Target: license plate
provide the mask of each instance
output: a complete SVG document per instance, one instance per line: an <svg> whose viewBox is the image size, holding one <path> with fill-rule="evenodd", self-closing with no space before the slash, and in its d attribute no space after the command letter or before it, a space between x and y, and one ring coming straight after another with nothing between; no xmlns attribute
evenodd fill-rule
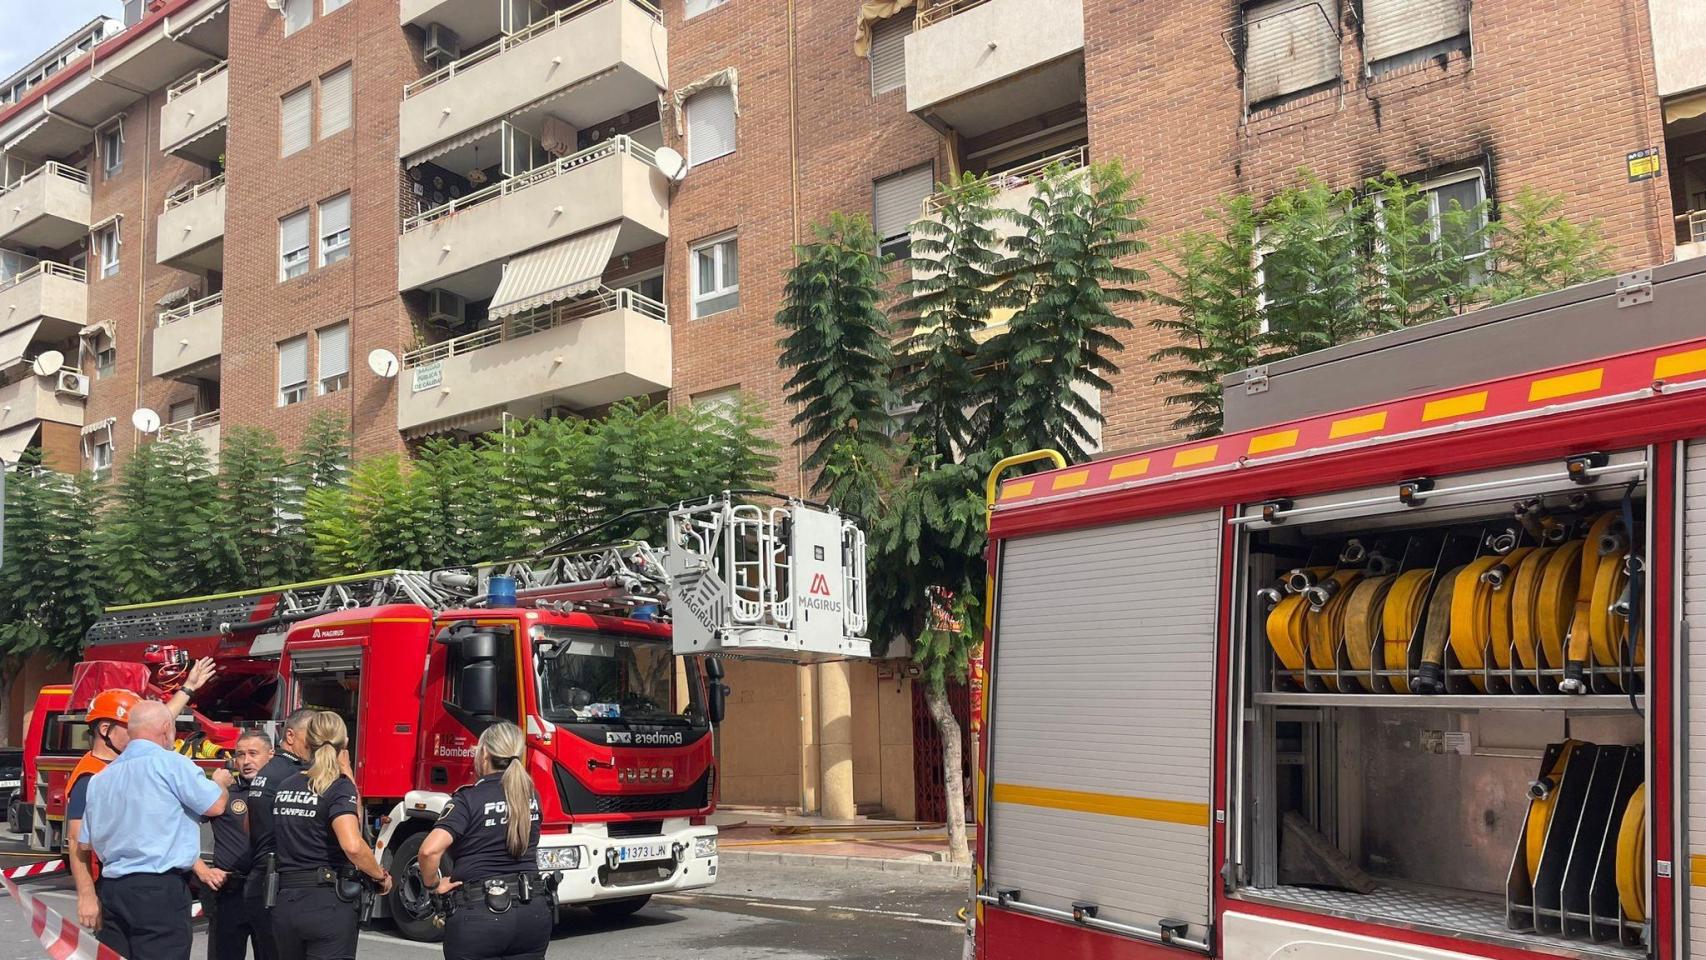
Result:
<svg viewBox="0 0 1706 960"><path fill-rule="evenodd" d="M0 789L17 789L20 785L21 781L16 779L10 780L0 780Z"/></svg>
<svg viewBox="0 0 1706 960"><path fill-rule="evenodd" d="M651 843L649 844L633 844L621 846L619 850L619 859L622 863L662 859L670 857L670 850L668 845L664 843Z"/></svg>

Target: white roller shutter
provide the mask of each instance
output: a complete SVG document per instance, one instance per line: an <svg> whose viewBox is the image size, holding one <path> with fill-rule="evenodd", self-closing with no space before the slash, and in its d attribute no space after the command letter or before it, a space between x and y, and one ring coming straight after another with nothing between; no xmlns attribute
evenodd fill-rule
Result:
<svg viewBox="0 0 1706 960"><path fill-rule="evenodd" d="M733 90L727 86L712 86L693 94L685 103L689 164L695 165L732 153L736 147L736 116Z"/></svg>
<svg viewBox="0 0 1706 960"><path fill-rule="evenodd" d="M281 100L281 156L288 156L305 148L311 143L311 115L312 87L304 87L283 96Z"/></svg>
<svg viewBox="0 0 1706 960"><path fill-rule="evenodd" d="M912 224L920 218L923 201L932 194L934 185L932 165L927 164L875 181L873 188L873 226L880 242L886 242L909 235Z"/></svg>
<svg viewBox="0 0 1706 960"><path fill-rule="evenodd" d="M1099 919L1153 930L1164 917L1189 922L1188 939L1203 939L1209 921L1214 669L1220 515L1206 512L1013 540L1003 547L991 694L992 805L989 814L989 884L995 890L1020 890L1019 904L1069 912L1074 901L1097 904Z"/></svg>
<svg viewBox="0 0 1706 960"><path fill-rule="evenodd" d="M307 381L308 344L306 336L299 336L280 343L278 347L279 381L281 387L288 387L302 384Z"/></svg>
<svg viewBox="0 0 1706 960"><path fill-rule="evenodd" d="M349 372L349 324L345 322L321 329L318 334L319 344L319 376L322 383L337 377L346 376Z"/></svg>
<svg viewBox="0 0 1706 960"><path fill-rule="evenodd" d="M350 127L352 106L352 70L350 66L345 66L321 78L320 91L320 138L325 138Z"/></svg>
<svg viewBox="0 0 1706 960"><path fill-rule="evenodd" d="M1246 7L1244 66L1247 102L1253 104L1303 90L1336 79L1340 74L1337 0L1271 0Z"/></svg>
<svg viewBox="0 0 1706 960"><path fill-rule="evenodd" d="M1366 59L1371 63L1458 36L1467 31L1469 24L1469 13L1466 0L1363 0L1363 39Z"/></svg>
<svg viewBox="0 0 1706 960"><path fill-rule="evenodd" d="M1706 723L1706 628L1706 438L1687 444L1681 497L1683 519L1681 595L1680 599L1685 641L1683 656L1685 683L1686 778L1685 801L1686 832L1688 860L1679 866L1681 881L1687 883L1689 957L1706 957L1706 887L1694 878L1693 864L1706 856Z"/></svg>
<svg viewBox="0 0 1706 960"><path fill-rule="evenodd" d="M905 9L887 18L878 21L872 26L869 53L873 96L901 88L905 85L905 39L911 33L914 21L911 10Z"/></svg>

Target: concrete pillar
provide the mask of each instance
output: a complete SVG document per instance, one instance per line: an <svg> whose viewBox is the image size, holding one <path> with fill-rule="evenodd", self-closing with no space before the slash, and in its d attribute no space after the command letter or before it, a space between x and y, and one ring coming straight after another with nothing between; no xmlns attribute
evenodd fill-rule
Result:
<svg viewBox="0 0 1706 960"><path fill-rule="evenodd" d="M819 800L822 817L833 819L850 819L856 816L853 768L854 740L852 718L851 665L845 661L817 664L819 771L820 781Z"/></svg>

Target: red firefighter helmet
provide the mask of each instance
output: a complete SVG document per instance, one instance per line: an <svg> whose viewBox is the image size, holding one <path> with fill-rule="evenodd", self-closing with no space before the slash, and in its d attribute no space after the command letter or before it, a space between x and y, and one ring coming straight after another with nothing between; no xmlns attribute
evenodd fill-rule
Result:
<svg viewBox="0 0 1706 960"><path fill-rule="evenodd" d="M131 711L140 700L139 696L131 691L123 689L109 689L96 694L91 701L86 719L91 724L101 720L108 720L121 724L127 725Z"/></svg>

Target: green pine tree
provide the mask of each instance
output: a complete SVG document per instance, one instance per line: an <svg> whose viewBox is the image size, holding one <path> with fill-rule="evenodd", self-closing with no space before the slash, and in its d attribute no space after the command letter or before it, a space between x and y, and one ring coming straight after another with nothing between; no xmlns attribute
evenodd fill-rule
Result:
<svg viewBox="0 0 1706 960"><path fill-rule="evenodd" d="M300 514L299 480L272 433L255 428L229 427L222 432L217 487L223 521L215 533L222 540L216 590L237 590L304 580L311 572L306 538L294 517Z"/></svg>
<svg viewBox="0 0 1706 960"><path fill-rule="evenodd" d="M102 612L102 568L96 551L96 525L103 498L101 487L87 474L71 476L40 468L39 450L28 451L18 469L6 474L4 562L0 564L0 666L0 678L12 676L12 667L25 658L39 654L56 661L76 660L80 655L86 630Z"/></svg>
<svg viewBox="0 0 1706 960"><path fill-rule="evenodd" d="M1577 224L1561 214L1565 202L1561 195L1540 193L1526 186L1501 210L1501 218L1490 226L1493 270L1485 285L1485 295L1494 303L1501 303L1609 276L1608 264L1614 249L1604 238L1602 222L1595 220Z"/></svg>
<svg viewBox="0 0 1706 960"><path fill-rule="evenodd" d="M226 582L227 542L221 533L227 522L205 446L192 435L144 443L132 454L108 492L109 509L101 516L97 545L107 587L107 599L113 603L140 603L219 591Z"/></svg>

